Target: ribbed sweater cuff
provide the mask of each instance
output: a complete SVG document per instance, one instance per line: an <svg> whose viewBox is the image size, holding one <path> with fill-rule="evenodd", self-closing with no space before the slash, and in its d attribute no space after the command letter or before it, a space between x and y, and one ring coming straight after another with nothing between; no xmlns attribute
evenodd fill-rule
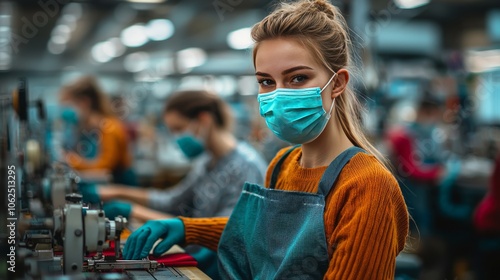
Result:
<svg viewBox="0 0 500 280"><path fill-rule="evenodd" d="M205 218L196 218L178 217L183 221L185 229L185 238L186 244L196 244L201 245L210 249L216 251L222 233L229 218L227 217Z"/></svg>

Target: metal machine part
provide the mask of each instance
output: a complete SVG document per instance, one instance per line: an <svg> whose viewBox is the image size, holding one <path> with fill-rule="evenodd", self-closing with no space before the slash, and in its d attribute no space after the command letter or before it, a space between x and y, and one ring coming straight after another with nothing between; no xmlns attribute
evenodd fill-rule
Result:
<svg viewBox="0 0 500 280"><path fill-rule="evenodd" d="M36 130L44 128L45 113L42 100L34 103L39 113L40 125L30 127L29 123L28 108L30 104L26 79L19 79L18 88L11 97L0 97L0 169L5 171L8 164L16 165L16 192L18 200L16 212L18 219L17 260L19 269L14 279L139 279L127 274L108 273L117 270L133 270L139 273L138 269L149 274L154 279L153 273L169 273L175 277L179 277L181 273L168 269L164 272L161 264L153 260L142 260L138 261L120 260L120 235L127 226L127 219L119 216L112 220L107 219L102 209L90 209L82 203L82 196L76 193L80 179L67 165L55 162L49 165L44 134ZM114 256L104 256L103 251L110 240L115 242ZM90 252L97 252L93 257L84 257ZM0 177L6 181L3 176L8 172L1 172ZM159 276L162 280L167 277Z"/></svg>
<svg viewBox="0 0 500 280"><path fill-rule="evenodd" d="M84 225L82 217L82 204L70 202L65 206L64 217L64 227L63 238L64 242L63 249L64 247L63 258L63 270L64 274L77 274L82 272L84 252Z"/></svg>
<svg viewBox="0 0 500 280"><path fill-rule="evenodd" d="M81 203L82 196L76 193L66 194L66 203L63 208L55 209L53 218L35 218L23 220L23 227L26 228L22 243L25 248L33 250L33 254L25 259L25 263L29 263L27 274L35 280L46 273L58 272L65 275L78 275L88 271L107 271L113 269L125 269L146 268L152 271L159 266L156 262L144 260L141 265L133 262L118 260L120 256L120 235L127 226L128 222L126 218L119 216L112 220L107 219L103 210L99 209L89 209ZM102 256L107 241L115 241L115 256ZM56 248L62 246L62 256L55 256ZM92 258L84 257L91 252L97 252ZM49 266L51 271L45 270ZM59 270L54 267L59 266Z"/></svg>
<svg viewBox="0 0 500 280"><path fill-rule="evenodd" d="M103 272L107 271L124 270L138 270L138 269L142 270L153 271L163 266L156 261L152 260L111 260L101 259L97 260L89 259L87 262L87 271Z"/></svg>

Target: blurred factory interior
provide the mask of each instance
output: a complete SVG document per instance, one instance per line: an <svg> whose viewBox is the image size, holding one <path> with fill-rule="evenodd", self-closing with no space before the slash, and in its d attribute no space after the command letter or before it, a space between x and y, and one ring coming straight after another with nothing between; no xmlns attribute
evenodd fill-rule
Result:
<svg viewBox="0 0 500 280"><path fill-rule="evenodd" d="M189 161L180 154L163 122L162 114L167 97L173 92L184 89L206 88L214 91L230 104L236 121L235 132L237 138L249 142L269 162L278 150L288 145L273 136L259 115L257 99L258 89L252 59L250 27L270 13L276 1L252 0L86 0L79 1L57 0L17 0L0 2L0 96L10 96L17 87L19 77L26 78L30 100L43 100L47 111L47 123L43 131L36 131L39 124L35 109L29 112L31 129L46 139L46 146L53 161L61 158L60 138L63 133L58 120L60 113L59 94L61 87L83 75L95 76L104 91L111 99L114 113L126 124L131 139L132 165L139 185L166 188L176 183L190 169ZM358 69L353 81L366 109L361 115L366 130L377 147L389 157L392 147L389 132L393 127L415 121L418 103L425 94L443 106L440 116L436 121L438 129L430 137L432 144L418 147L420 154L434 153L428 148L436 143L443 159L460 159L461 169L458 178L450 187L432 186L427 197L432 221L430 237L424 245L408 250L417 257L419 264L416 274L411 266L396 279L490 279L482 276L483 263L499 260L500 231L485 236L478 232L473 219L476 209L491 188L500 189L492 180L495 160L500 153L500 0L334 0L334 4L342 10L350 27L357 53L356 65ZM396 172L402 167L393 161ZM495 228L500 229L500 218Z"/></svg>

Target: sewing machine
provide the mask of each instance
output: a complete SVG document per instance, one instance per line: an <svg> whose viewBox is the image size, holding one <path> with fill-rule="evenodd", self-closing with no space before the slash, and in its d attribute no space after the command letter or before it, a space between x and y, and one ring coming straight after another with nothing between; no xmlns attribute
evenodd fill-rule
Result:
<svg viewBox="0 0 500 280"><path fill-rule="evenodd" d="M49 161L45 147L43 133L36 133L29 124L28 108L33 105L37 107L40 124L37 128L45 129L45 115L43 101L29 102L27 83L25 79L20 79L17 88L11 96L0 96L0 168L3 175L13 173L12 186L14 197L12 211L9 215L15 236L12 240L15 246L14 260L10 260L17 269L8 272L7 279L187 279L210 279L195 268L182 268L166 267L161 261L148 259L138 260L121 260L121 235L127 230L128 222L126 218L119 216L112 220L107 218L100 206L85 205L82 201L82 197L78 192L79 175L64 163ZM8 173L11 166L15 171Z"/></svg>

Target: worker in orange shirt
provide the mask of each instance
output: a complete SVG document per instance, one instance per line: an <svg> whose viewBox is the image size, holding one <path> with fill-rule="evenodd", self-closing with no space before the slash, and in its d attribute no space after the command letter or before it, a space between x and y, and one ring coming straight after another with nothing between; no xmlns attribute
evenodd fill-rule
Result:
<svg viewBox="0 0 500 280"><path fill-rule="evenodd" d="M251 34L254 41L253 60L259 88L258 98L260 113L268 127L278 138L297 145L279 151L268 167L264 186L247 182L230 217L198 218L179 217L162 220L151 220L131 234L124 247L124 257L128 259L143 259L153 248L153 254L162 254L174 244L199 244L217 251L220 279L394 279L396 256L403 250L408 232L408 212L397 180L383 164L383 158L363 134L358 116L359 103L349 80L353 65L350 54L352 50L347 24L339 9L324 0L301 0L297 2L284 2L271 14L253 26Z"/></svg>
<svg viewBox="0 0 500 280"><path fill-rule="evenodd" d="M131 157L127 132L123 123L113 114L109 100L98 85L96 79L90 76L84 76L70 84L64 86L60 91L60 101L62 108L61 117L67 125L66 132L71 132L66 137L65 151L64 158L69 165L77 171L105 173L112 174L112 182L129 185L136 185L136 179L131 167Z"/></svg>

